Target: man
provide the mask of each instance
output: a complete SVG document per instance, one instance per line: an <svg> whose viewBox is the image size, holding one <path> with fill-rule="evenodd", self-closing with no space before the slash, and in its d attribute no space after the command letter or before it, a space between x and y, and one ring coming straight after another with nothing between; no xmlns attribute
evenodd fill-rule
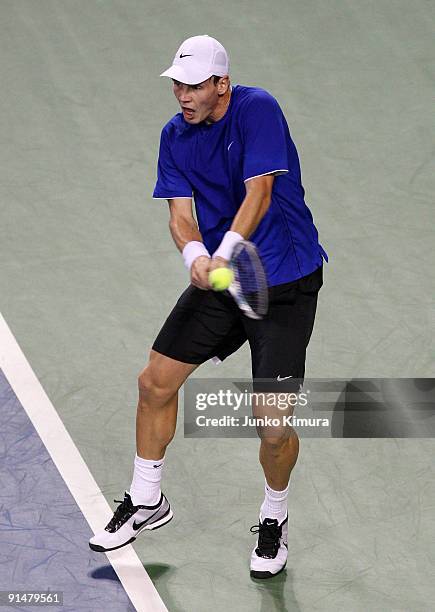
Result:
<svg viewBox="0 0 435 612"><path fill-rule="evenodd" d="M132 484L107 527L89 541L93 550L110 551L132 542L141 531L161 527L173 518L170 506L160 487L165 451L175 432L179 389L189 375L202 363L214 357L223 360L248 340L251 348L253 378L274 380L280 391L295 391L295 382L304 378L306 349L313 328L318 292L322 284L322 258L328 259L320 244L310 211L305 204L297 151L291 139L285 118L276 100L262 88L230 86L228 56L223 46L215 39L205 35L186 39L177 51L172 66L161 75L172 79L174 94L182 110L164 126L161 134L157 182L153 196L169 202L171 234L190 272L191 283L181 296L160 331L150 352L149 363L140 375L136 439L137 447ZM262 579L274 576L285 567L287 556L287 502L290 473L298 456L298 438L293 430L261 438L260 460L265 476L265 498L261 507L257 542L251 557L251 576ZM256 244L266 272L269 288L269 312L263 320L248 319L239 311L229 294L211 291L208 278L211 270L226 265L237 242L247 238ZM198 224L191 211L194 197Z"/></svg>

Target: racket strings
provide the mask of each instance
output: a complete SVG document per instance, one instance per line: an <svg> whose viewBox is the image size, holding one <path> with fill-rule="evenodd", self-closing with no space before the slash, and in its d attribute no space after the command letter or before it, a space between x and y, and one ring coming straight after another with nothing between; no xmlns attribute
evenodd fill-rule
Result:
<svg viewBox="0 0 435 612"><path fill-rule="evenodd" d="M264 315L267 310L267 284L264 270L255 248L250 248L249 243L244 245L233 254L232 265L235 275L235 280L239 294L254 313L260 316Z"/></svg>

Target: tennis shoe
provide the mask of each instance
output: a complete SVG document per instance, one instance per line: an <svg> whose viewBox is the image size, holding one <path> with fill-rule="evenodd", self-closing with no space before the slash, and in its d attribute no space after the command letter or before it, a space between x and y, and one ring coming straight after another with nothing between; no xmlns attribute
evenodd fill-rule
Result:
<svg viewBox="0 0 435 612"><path fill-rule="evenodd" d="M250 572L250 577L261 579L270 578L280 573L286 566L288 551L288 514L284 520L280 525L277 519L265 518L262 523L260 515L259 525L255 525L250 528L252 533L258 533L258 537L256 545L251 555Z"/></svg>
<svg viewBox="0 0 435 612"><path fill-rule="evenodd" d="M161 493L159 502L154 506L140 505L134 506L129 493L125 492L124 501L113 500L120 504L114 513L112 518L103 530L90 539L89 544L90 548L94 551L101 552L106 552L118 549L133 542L142 531L149 530L153 530L163 526L173 518L173 514L171 510L170 505L166 497Z"/></svg>

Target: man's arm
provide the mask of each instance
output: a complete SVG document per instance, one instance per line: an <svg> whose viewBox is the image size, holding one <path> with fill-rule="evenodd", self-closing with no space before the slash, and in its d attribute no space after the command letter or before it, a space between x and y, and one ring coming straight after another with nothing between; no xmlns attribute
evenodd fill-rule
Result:
<svg viewBox="0 0 435 612"><path fill-rule="evenodd" d="M254 232L270 205L274 176L273 174L253 178L245 182L246 190L246 195L231 225L231 231L237 232L246 239ZM178 249L182 252L186 244L191 241L202 242L202 238L193 215L192 204L192 199L187 198L168 199L170 214L169 227L174 241Z"/></svg>
<svg viewBox="0 0 435 612"><path fill-rule="evenodd" d="M274 174L251 178L245 182L246 190L246 195L233 221L230 231L239 234L246 240L253 233L270 206ZM193 216L192 203L191 198L176 198L168 200L171 211L169 225L172 236L178 249L182 252L189 242L197 242L202 243L202 237L199 231L196 221ZM208 275L211 270L227 264L227 259L219 256L214 256L212 261L205 255L200 254L193 262L190 267L192 284L202 289L209 289Z"/></svg>
<svg viewBox="0 0 435 612"><path fill-rule="evenodd" d="M210 267L210 271L219 267L226 265L229 258L234 247L243 237L246 241L255 230L270 206L274 175L269 173L268 175L256 177L245 181L246 191L246 195L234 219L230 229L225 235L219 247L215 252Z"/></svg>
<svg viewBox="0 0 435 612"><path fill-rule="evenodd" d="M178 249L182 252L186 264L190 271L192 284L202 289L209 289L208 275L210 263L210 257L203 243L202 237L199 231L197 223L193 215L192 203L192 199L188 198L175 198L168 199L170 214L169 226L172 237Z"/></svg>
<svg viewBox="0 0 435 612"><path fill-rule="evenodd" d="M231 231L237 232L246 239L253 233L270 206L274 177L273 173L250 179L245 182L246 191L246 195L235 217L231 226Z"/></svg>
<svg viewBox="0 0 435 612"><path fill-rule="evenodd" d="M193 215L192 203L192 199L188 198L176 198L172 199L168 199L170 214L169 226L172 237L178 249L182 252L187 243L191 241L195 241L202 242L202 237L200 233L195 219Z"/></svg>

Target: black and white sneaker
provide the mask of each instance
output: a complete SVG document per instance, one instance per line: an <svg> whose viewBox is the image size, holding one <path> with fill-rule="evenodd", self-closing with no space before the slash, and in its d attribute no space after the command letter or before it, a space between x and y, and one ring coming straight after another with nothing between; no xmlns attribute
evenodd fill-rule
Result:
<svg viewBox="0 0 435 612"><path fill-rule="evenodd" d="M277 519L265 518L263 522L259 518L259 524L251 527L250 531L258 534L257 542L251 556L250 571L250 576L258 579L270 578L281 572L286 566L288 551L288 514L283 522L279 525Z"/></svg>
<svg viewBox="0 0 435 612"><path fill-rule="evenodd" d="M134 506L129 493L125 492L124 501L114 500L120 504L105 529L90 539L89 545L92 550L99 552L106 552L120 548L133 542L140 533L145 530L154 530L168 523L173 517L169 502L162 493L158 504L151 506L142 505Z"/></svg>

